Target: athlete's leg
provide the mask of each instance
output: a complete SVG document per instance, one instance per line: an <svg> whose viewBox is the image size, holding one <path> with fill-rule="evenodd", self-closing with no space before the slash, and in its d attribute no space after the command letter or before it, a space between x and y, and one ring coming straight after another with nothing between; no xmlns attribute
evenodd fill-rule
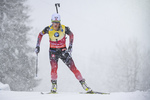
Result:
<svg viewBox="0 0 150 100"><path fill-rule="evenodd" d="M76 78L80 81L81 80L83 80L83 78L80 72L76 67L72 58L69 54L70 53L67 53L63 52L60 58L61 60L62 58L62 60L69 68L74 74Z"/></svg>
<svg viewBox="0 0 150 100"><path fill-rule="evenodd" d="M80 72L76 67L72 58L69 54L69 53L62 52L62 54L60 58L61 58L63 62L67 65L74 74L77 79L78 79L82 86L84 90L90 93L92 93L92 89L89 87L87 85L85 81L85 78L84 80Z"/></svg>
<svg viewBox="0 0 150 100"><path fill-rule="evenodd" d="M50 57L51 71L51 80L57 80L57 75L58 63L58 59L57 55L53 52L50 51L49 53Z"/></svg>

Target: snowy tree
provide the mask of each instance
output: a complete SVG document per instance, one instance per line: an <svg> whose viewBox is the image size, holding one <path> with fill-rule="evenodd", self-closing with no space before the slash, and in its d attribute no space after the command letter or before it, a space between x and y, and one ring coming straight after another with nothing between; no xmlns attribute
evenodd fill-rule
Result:
<svg viewBox="0 0 150 100"><path fill-rule="evenodd" d="M118 86L119 90L127 91L144 90L149 89L150 87L150 78L146 75L150 75L150 73L148 69L145 69L150 67L148 57L149 59L150 53L150 52L148 52L146 53L137 41L138 40L131 40L127 43L121 43L117 45L117 49L115 53L114 60L113 58L114 62L112 69L113 67L114 74L113 78L115 81L115 83L114 84ZM142 87L145 86L146 88ZM144 83L147 82L147 84Z"/></svg>
<svg viewBox="0 0 150 100"><path fill-rule="evenodd" d="M30 29L31 28L26 25L26 21L27 21L29 17L25 12L26 10L27 12L27 8L24 4L25 0L0 0L0 25L0 44L1 42L0 49L0 81L4 83L6 83L10 85L11 90L30 90L37 85L37 83L34 79L34 57L29 54L34 50L26 44L28 41L27 34Z"/></svg>

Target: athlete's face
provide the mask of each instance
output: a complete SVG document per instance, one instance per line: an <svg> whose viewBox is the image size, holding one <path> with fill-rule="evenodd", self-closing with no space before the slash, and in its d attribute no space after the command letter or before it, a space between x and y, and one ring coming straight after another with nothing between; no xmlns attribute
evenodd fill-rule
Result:
<svg viewBox="0 0 150 100"><path fill-rule="evenodd" d="M58 30L60 23L58 22L54 22L52 23L53 27L54 30Z"/></svg>

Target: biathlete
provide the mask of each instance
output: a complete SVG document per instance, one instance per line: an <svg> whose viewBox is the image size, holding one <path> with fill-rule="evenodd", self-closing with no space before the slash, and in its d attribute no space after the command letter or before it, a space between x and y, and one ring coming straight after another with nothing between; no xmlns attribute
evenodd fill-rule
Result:
<svg viewBox="0 0 150 100"><path fill-rule="evenodd" d="M43 36L43 35L48 34L49 36L50 45L49 54L50 61L51 67L51 80L52 84L51 93L56 93L57 91L57 75L58 63L58 59L61 59L68 67L73 73L74 74L76 78L81 84L84 90L88 92L92 92L92 89L88 87L86 83L84 78L82 76L80 72L76 67L74 62L71 56L72 49L74 36L72 32L70 31L69 27L64 26L66 25L61 25L61 20L60 15L56 13L57 14L53 14L51 20L52 24L49 26L45 27L45 29L39 33L37 42L36 46L36 50L35 50L37 54L40 52L40 43ZM69 46L70 47L66 48L66 35L70 36L69 37Z"/></svg>

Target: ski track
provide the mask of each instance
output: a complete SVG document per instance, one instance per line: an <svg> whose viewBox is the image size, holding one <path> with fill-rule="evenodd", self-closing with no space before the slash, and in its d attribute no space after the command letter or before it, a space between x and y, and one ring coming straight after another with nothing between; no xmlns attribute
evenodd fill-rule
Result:
<svg viewBox="0 0 150 100"><path fill-rule="evenodd" d="M109 95L92 94L87 94L71 93L67 93L63 92L65 93L51 94L45 94L43 95L39 92L20 92L8 91L10 92L6 91L0 91L0 100L150 100L150 93L148 92L142 92L138 91L134 92L130 92L124 93L125 92L112 93Z"/></svg>

